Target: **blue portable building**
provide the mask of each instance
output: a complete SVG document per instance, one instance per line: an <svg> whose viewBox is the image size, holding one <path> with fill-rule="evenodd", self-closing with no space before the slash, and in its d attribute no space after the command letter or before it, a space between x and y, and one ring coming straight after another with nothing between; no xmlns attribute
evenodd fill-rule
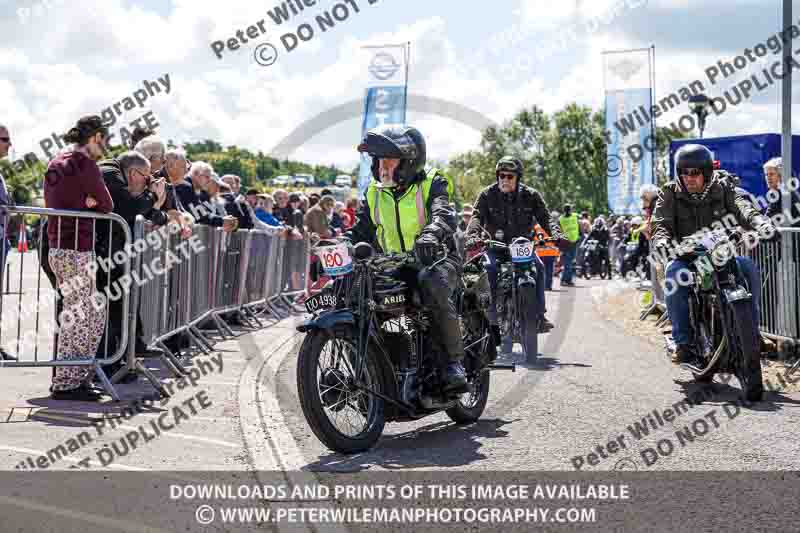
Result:
<svg viewBox="0 0 800 533"><path fill-rule="evenodd" d="M720 167L741 177L741 187L753 194L758 196L767 194L767 187L764 177L763 166L769 159L781 156L782 150L781 134L756 134L724 137L697 139L683 139L672 141L670 147L669 169L671 178L675 179L674 156L678 149L687 144L702 144L712 151L716 160L720 161ZM794 135L793 140L793 176L800 176L800 135Z"/></svg>

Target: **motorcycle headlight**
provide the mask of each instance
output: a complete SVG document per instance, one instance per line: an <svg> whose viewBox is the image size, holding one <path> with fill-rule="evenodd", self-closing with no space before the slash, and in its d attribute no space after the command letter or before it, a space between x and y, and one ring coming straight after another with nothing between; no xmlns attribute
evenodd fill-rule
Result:
<svg viewBox="0 0 800 533"><path fill-rule="evenodd" d="M722 243L713 250L711 254L713 263L718 266L722 266L728 263L734 256L734 251L727 241L726 243Z"/></svg>

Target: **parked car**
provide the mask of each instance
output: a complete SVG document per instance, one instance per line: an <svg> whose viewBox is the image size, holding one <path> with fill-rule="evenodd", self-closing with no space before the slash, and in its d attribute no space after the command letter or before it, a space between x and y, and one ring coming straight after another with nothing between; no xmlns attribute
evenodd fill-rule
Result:
<svg viewBox="0 0 800 533"><path fill-rule="evenodd" d="M293 182L291 176L283 175L279 176L278 176L272 180L273 185L278 186L287 186L292 184Z"/></svg>
<svg viewBox="0 0 800 533"><path fill-rule="evenodd" d="M309 174L299 174L294 176L295 180L295 184L300 185L313 186L315 182L314 177Z"/></svg>
<svg viewBox="0 0 800 533"><path fill-rule="evenodd" d="M338 186L344 187L348 187L348 188L352 186L352 177L348 175L339 175L335 180L335 185Z"/></svg>

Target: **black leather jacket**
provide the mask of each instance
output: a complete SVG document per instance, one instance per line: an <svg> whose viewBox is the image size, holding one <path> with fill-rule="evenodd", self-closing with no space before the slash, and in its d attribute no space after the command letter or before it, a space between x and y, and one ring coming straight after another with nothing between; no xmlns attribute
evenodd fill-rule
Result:
<svg viewBox="0 0 800 533"><path fill-rule="evenodd" d="M530 238L537 222L547 234L554 238L558 238L562 236L557 225L551 223L551 217L544 200L539 192L532 188L520 183L516 193L503 193L496 183L481 191L476 201L472 219L467 230L467 242L483 239L484 235L481 226L487 230L494 239L498 229L503 232L503 242L510 243L513 238L521 236Z"/></svg>

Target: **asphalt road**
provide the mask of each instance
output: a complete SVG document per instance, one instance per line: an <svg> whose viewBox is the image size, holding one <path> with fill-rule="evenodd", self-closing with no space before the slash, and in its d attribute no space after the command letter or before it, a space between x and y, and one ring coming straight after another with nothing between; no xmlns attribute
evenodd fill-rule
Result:
<svg viewBox="0 0 800 533"><path fill-rule="evenodd" d="M203 391L212 403L163 437L157 446L144 444L105 467L117 469L363 471L431 469L484 470L610 470L614 469L713 470L790 470L800 467L795 438L798 426L798 394L768 393L764 401L750 406L735 405L739 393L736 379L704 388L692 383L687 374L670 364L658 346L626 334L618 325L600 317L589 287L603 286L601 281L581 281L578 288L548 293L550 315L558 327L543 338L539 365L520 364L515 372L493 371L489 404L479 423L463 427L456 426L442 413L411 423L387 424L384 436L373 450L350 457L330 452L316 439L301 414L295 381L296 359L302 335L293 329L299 317L268 324L259 331L239 331L237 337L216 344L221 370L207 355L193 361L199 375L196 384L174 389L176 396L166 404L157 404L123 423L130 429ZM49 369L0 369L0 468L12 469L29 455L48 450L96 424L97 417L119 417L128 402L151 392L146 382L119 387L126 402L95 404L55 402L47 397ZM109 422L106 431L89 445L48 467L65 468L89 456L95 469L104 462L97 450L125 434ZM176 382L167 372L159 372L166 382ZM207 361L202 374L199 359ZM510 357L521 362L521 352Z"/></svg>

